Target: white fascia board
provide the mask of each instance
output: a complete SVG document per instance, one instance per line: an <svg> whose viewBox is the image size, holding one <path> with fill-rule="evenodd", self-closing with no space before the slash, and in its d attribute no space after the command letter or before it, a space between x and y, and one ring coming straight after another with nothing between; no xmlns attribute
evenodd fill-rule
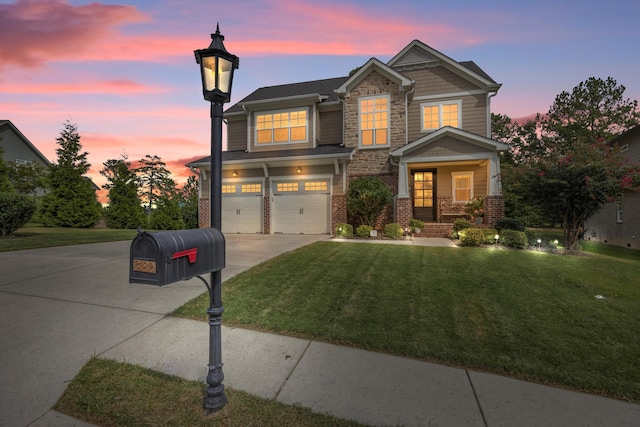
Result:
<svg viewBox="0 0 640 427"><path fill-rule="evenodd" d="M240 105L247 111L256 111L273 109L291 106L309 105L307 104L322 102L327 96L320 95L319 93L309 94L287 97L275 98L253 101L245 102Z"/></svg>
<svg viewBox="0 0 640 427"><path fill-rule="evenodd" d="M503 143L458 129L459 128L447 127L443 127L434 132L392 152L391 155L394 157L401 157L420 147L427 145L445 136L451 136L455 138L481 147L498 151L504 151L508 150L508 146Z"/></svg>

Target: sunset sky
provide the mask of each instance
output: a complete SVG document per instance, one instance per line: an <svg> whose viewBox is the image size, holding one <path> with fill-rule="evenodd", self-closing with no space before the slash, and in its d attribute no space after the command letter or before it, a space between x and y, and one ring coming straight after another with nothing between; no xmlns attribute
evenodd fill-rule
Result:
<svg viewBox="0 0 640 427"><path fill-rule="evenodd" d="M385 62L416 38L457 61L473 60L503 87L492 100L492 112L520 118L548 110L556 95L591 77L612 77L627 88L626 97L640 100L640 3L636 0L587 1L460 1L400 0L392 1L364 0L208 0L105 0L97 2L66 0L0 0L0 119L8 119L51 161L56 162L56 140L66 120L78 125L83 150L89 152L90 176L99 186L106 181L98 174L106 160L118 158L124 153L133 161L148 154L161 156L179 184L190 174L184 163L209 155L210 133L209 104L202 98L198 67L192 51L208 47L218 21L228 51L240 57L240 67L235 73L231 105L259 87L344 76L373 56Z"/></svg>

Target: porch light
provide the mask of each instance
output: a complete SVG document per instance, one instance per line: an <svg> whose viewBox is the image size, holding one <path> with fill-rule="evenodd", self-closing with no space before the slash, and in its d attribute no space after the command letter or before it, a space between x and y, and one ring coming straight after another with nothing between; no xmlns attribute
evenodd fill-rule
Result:
<svg viewBox="0 0 640 427"><path fill-rule="evenodd" d="M301 174L302 172L302 170L300 166L298 166L297 171L296 169L297 174Z"/></svg>
<svg viewBox="0 0 640 427"><path fill-rule="evenodd" d="M238 174L237 170L233 170L232 175L233 177L237 177L238 175Z"/></svg>

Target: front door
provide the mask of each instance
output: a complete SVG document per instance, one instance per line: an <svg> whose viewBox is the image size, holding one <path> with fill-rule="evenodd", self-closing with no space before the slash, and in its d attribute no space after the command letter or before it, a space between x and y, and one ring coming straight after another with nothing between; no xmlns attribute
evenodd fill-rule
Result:
<svg viewBox="0 0 640 427"><path fill-rule="evenodd" d="M436 202L436 170L424 170L422 171L413 171L412 176L413 211L414 218L427 222L435 222L436 218L435 212Z"/></svg>

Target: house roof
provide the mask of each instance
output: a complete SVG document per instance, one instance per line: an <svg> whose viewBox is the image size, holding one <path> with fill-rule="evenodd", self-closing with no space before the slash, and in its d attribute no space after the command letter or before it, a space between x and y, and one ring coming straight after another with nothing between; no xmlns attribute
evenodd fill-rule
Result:
<svg viewBox="0 0 640 427"><path fill-rule="evenodd" d="M372 58L344 82L336 91L339 97L344 97L352 88L357 86L363 79L373 71L377 71L390 80L395 82L400 86L400 90L405 91L410 91L414 83L415 82L408 78L401 73L383 63L376 58Z"/></svg>
<svg viewBox="0 0 640 427"><path fill-rule="evenodd" d="M262 101L286 98L293 98L317 94L324 98L325 102L337 101L337 96L334 90L337 88L349 78L347 76L327 79L296 83L273 86L259 88L225 111L225 114L230 114L243 112L243 106Z"/></svg>
<svg viewBox="0 0 640 427"><path fill-rule="evenodd" d="M323 161L341 158L348 158L352 155L353 149L338 145L322 145L315 148L287 150L287 149L272 151L255 152L237 151L222 151L222 160L223 164L232 165L257 163L261 163L266 161L275 162L299 161L305 160L306 165L315 161ZM187 167L201 167L210 165L211 157L207 156L198 160L188 163Z"/></svg>
<svg viewBox="0 0 640 427"><path fill-rule="evenodd" d="M508 146L505 144L461 129L448 126L445 126L430 134L416 140L411 143L391 152L391 156L396 157L402 157L408 155L419 148L423 147L446 136L452 136L459 140L463 141L488 149L498 151L504 151L508 150Z"/></svg>
<svg viewBox="0 0 640 427"><path fill-rule="evenodd" d="M5 126L12 130L23 142L46 166L50 166L51 162L26 138L10 120L4 120L0 119L0 129L4 128Z"/></svg>

